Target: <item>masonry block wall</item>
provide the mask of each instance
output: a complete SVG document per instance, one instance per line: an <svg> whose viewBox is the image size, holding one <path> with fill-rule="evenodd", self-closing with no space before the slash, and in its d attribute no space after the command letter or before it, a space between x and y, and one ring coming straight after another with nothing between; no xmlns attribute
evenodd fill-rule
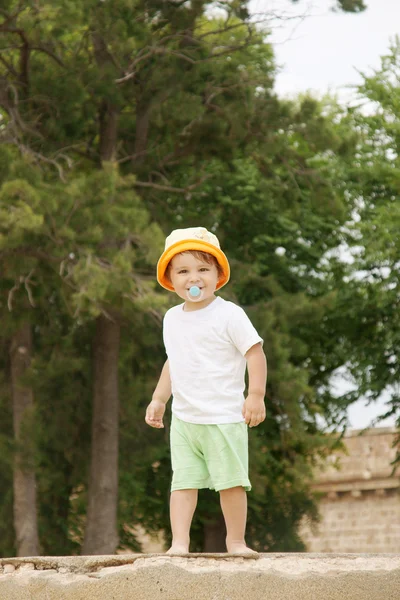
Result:
<svg viewBox="0 0 400 600"><path fill-rule="evenodd" d="M392 473L393 468L391 464L395 457L397 448L393 445L398 434L394 428L374 428L365 432L351 431L345 439L346 454L336 452L330 456L326 465L321 467L317 473L314 489L323 495L319 505L321 520L320 524L312 530L308 523L303 523L302 536L309 552L400 553L400 473Z"/></svg>

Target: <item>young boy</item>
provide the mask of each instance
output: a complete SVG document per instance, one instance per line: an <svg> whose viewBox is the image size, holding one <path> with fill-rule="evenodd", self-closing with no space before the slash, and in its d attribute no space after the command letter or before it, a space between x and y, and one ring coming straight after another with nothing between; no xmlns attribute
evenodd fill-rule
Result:
<svg viewBox="0 0 400 600"><path fill-rule="evenodd" d="M172 393L171 453L173 476L171 488L170 515L173 539L169 553L189 553L189 537L191 522L197 502L198 489L207 488L218 490L227 531L226 543L228 552L238 554L254 552L246 546L247 493L252 488L248 476L248 453L247 426L254 427L265 419L266 362L261 339L243 310L233 303L215 296L214 292L228 282L230 275L229 263L219 244L217 237L202 227L174 230L166 240L165 249L157 265L157 279L161 286L175 293L185 302L171 309L165 314L163 332L166 351L168 357L146 413L146 424L161 429L166 405ZM246 363L249 377L248 396L244 399L244 379Z"/></svg>

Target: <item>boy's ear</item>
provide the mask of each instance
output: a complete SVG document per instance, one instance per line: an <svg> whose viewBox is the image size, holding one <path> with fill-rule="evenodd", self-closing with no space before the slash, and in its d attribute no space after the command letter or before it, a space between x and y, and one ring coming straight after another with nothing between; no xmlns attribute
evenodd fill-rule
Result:
<svg viewBox="0 0 400 600"><path fill-rule="evenodd" d="M165 271L164 275L167 280L172 284L170 276L170 272L171 264L169 263Z"/></svg>

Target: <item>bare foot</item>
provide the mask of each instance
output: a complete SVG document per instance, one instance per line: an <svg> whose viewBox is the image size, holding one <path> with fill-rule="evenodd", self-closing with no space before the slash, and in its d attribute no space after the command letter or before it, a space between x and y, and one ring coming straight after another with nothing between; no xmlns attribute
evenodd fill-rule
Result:
<svg viewBox="0 0 400 600"><path fill-rule="evenodd" d="M173 544L170 549L165 553L168 554L187 554L190 552L189 551L188 547L182 544Z"/></svg>
<svg viewBox="0 0 400 600"><path fill-rule="evenodd" d="M244 554L257 555L258 553L250 548L244 543L234 543L227 545L228 554L238 554L242 555Z"/></svg>

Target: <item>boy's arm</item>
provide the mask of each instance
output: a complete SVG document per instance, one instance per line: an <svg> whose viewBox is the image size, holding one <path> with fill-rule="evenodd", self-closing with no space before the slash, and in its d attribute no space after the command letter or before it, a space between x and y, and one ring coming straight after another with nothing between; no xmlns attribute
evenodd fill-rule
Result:
<svg viewBox="0 0 400 600"><path fill-rule="evenodd" d="M156 428L163 428L163 418L166 405L171 396L171 384L168 358L164 365L158 382L153 394L152 400L148 406L146 411L145 422L149 425Z"/></svg>
<svg viewBox="0 0 400 600"><path fill-rule="evenodd" d="M260 423L265 420L266 413L264 401L267 375L267 367L266 358L261 343L257 343L249 349L245 356L247 362L247 366L249 381L248 394L243 407L242 413L246 423L251 427L257 426Z"/></svg>

